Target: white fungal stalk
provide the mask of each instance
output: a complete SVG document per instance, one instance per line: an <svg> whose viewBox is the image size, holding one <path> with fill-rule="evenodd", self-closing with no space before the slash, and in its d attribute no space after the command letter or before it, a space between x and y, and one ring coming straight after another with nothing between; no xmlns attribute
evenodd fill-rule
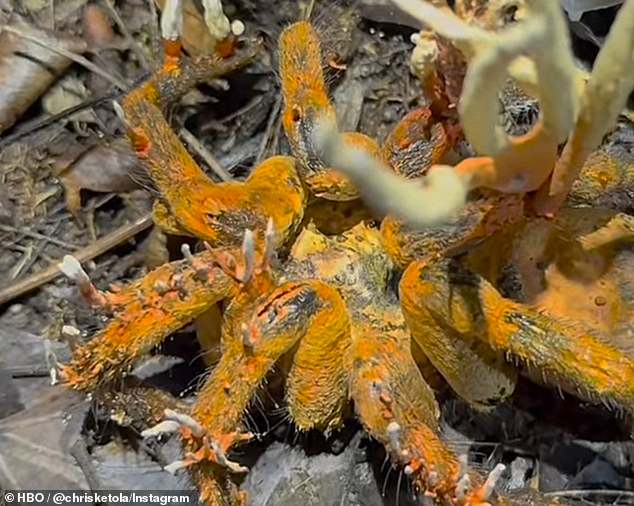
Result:
<svg viewBox="0 0 634 506"><path fill-rule="evenodd" d="M216 40L223 40L231 34L231 23L224 13L221 0L203 0L202 2L204 10L204 20L211 36Z"/></svg>
<svg viewBox="0 0 634 506"><path fill-rule="evenodd" d="M346 175L356 186L368 204L383 214L391 214L415 226L422 227L442 223L462 208L465 204L469 183L468 179L455 172L452 167L441 165L434 166L429 171L427 176L417 180L406 180L396 175L384 164L366 152L345 143L333 122L322 121L316 130L315 141L323 160L330 166Z"/></svg>
<svg viewBox="0 0 634 506"><path fill-rule="evenodd" d="M179 39L183 31L183 12L181 0L166 0L161 17L161 33L164 40L174 41Z"/></svg>

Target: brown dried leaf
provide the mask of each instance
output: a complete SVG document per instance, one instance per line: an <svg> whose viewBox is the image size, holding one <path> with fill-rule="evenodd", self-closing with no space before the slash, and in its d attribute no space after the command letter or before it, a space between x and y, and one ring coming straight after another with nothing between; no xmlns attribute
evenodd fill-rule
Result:
<svg viewBox="0 0 634 506"><path fill-rule="evenodd" d="M11 33L5 31L0 34L0 133L13 125L26 110L36 101L63 72L72 63L69 59L49 49ZM8 25L14 27L40 40L73 52L83 52L86 48L86 42L76 38L63 38L33 27L20 18L14 17Z"/></svg>
<svg viewBox="0 0 634 506"><path fill-rule="evenodd" d="M42 105L44 109L48 114L53 115L59 114L66 110L81 104L89 98L89 93L84 84L76 77L71 75L67 75L54 84L46 93L42 99ZM95 122L96 118L94 114L91 110L82 110L63 119L66 121L77 121L89 123Z"/></svg>
<svg viewBox="0 0 634 506"><path fill-rule="evenodd" d="M57 176L65 189L67 206L73 215L77 215L81 207L80 192L83 189L99 192L109 192L124 193L140 188L134 177L135 172L140 172L140 162L131 148L127 140L118 139L109 143L99 144L87 150Z"/></svg>
<svg viewBox="0 0 634 506"><path fill-rule="evenodd" d="M111 43L115 38L115 34L112 25L112 21L105 10L98 5L90 4L85 7L82 20L84 28L84 35L92 44L98 47L104 47Z"/></svg>

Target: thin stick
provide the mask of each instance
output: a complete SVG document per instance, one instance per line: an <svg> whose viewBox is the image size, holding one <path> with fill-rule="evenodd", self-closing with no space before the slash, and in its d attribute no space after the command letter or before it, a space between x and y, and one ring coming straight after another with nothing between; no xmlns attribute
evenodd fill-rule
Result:
<svg viewBox="0 0 634 506"><path fill-rule="evenodd" d="M204 145L190 132L186 128L182 127L179 132L179 133L190 146L206 163L217 176L223 181L229 181L233 179L230 173L226 171Z"/></svg>
<svg viewBox="0 0 634 506"><path fill-rule="evenodd" d="M159 48L157 43L161 38L160 33L158 27L158 23L159 15L158 17L157 7L154 0L148 0L151 18L152 39L152 43L151 48L153 54L154 64L160 57L160 53Z"/></svg>
<svg viewBox="0 0 634 506"><path fill-rule="evenodd" d="M26 236L36 239L43 240L64 248L71 250L77 248L77 245L71 244L67 242L59 240L49 236L44 235L39 233L21 229L19 230L13 227L5 225L0 224L0 230L5 232L20 233Z"/></svg>
<svg viewBox="0 0 634 506"><path fill-rule="evenodd" d="M84 248L75 251L72 255L81 263L89 261L99 256L122 243L128 240L152 225L152 214L148 213L135 221L125 225L98 240ZM4 304L47 283L57 278L61 273L58 267L61 259L53 261L52 265L24 279L18 281L8 286L0 291L0 305Z"/></svg>
<svg viewBox="0 0 634 506"><path fill-rule="evenodd" d="M94 64L86 58L62 47L50 41L44 41L18 28L7 25L3 25L0 31L7 31L59 54L85 67L85 68L109 81L112 84L123 90L129 89L129 86L121 80Z"/></svg>
<svg viewBox="0 0 634 506"><path fill-rule="evenodd" d="M99 480L97 476L96 470L90 457L84 439L80 437L71 448L70 453L73 457L82 471L91 490L98 490L102 488Z"/></svg>
<svg viewBox="0 0 634 506"><path fill-rule="evenodd" d="M274 129L277 124L278 117L281 109L282 99L281 94L276 100L271 111L261 143L258 152L255 165L258 165L263 159L267 149L268 144Z"/></svg>
<svg viewBox="0 0 634 506"><path fill-rule="evenodd" d="M105 4L111 16L124 36L126 40L139 59L139 61L144 70L150 70L150 65L142 49L138 43L134 38L121 17L115 8L112 0L105 0Z"/></svg>
<svg viewBox="0 0 634 506"><path fill-rule="evenodd" d="M591 495L606 497L617 497L615 498L623 497L634 498L634 492L625 490L613 490L589 489L587 490L567 490L556 492L543 493L547 497L581 497Z"/></svg>
<svg viewBox="0 0 634 506"><path fill-rule="evenodd" d="M28 122L24 122L18 127L16 127L16 131L0 140L0 150L28 135L35 133L40 130L57 124L63 119L79 111L99 105L105 102L109 102L120 97L122 93L119 90L104 96L98 98L85 101L77 105L66 109L54 115L37 118Z"/></svg>

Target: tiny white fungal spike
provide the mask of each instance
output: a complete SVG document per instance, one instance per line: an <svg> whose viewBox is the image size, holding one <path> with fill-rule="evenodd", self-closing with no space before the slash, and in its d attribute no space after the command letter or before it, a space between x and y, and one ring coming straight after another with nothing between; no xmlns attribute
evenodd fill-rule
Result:
<svg viewBox="0 0 634 506"><path fill-rule="evenodd" d="M193 256L190 247L187 243L185 243L181 245L181 252L185 260L186 260L190 262L193 260Z"/></svg>
<svg viewBox="0 0 634 506"><path fill-rule="evenodd" d="M267 223L267 227L265 233L265 243L264 260L270 265L273 261L275 257L276 236L275 225L272 217L270 217Z"/></svg>
<svg viewBox="0 0 634 506"><path fill-rule="evenodd" d="M267 224L265 235L266 239L268 240L272 240L275 236L275 226L274 221L272 217L269 217Z"/></svg>
<svg viewBox="0 0 634 506"><path fill-rule="evenodd" d="M231 32L231 25L223 10L221 0L203 0L204 15L205 23L211 36L217 40L224 40Z"/></svg>
<svg viewBox="0 0 634 506"><path fill-rule="evenodd" d="M252 349L256 343L253 333L249 331L249 328L247 324L243 322L240 327L243 344L246 348Z"/></svg>
<svg viewBox="0 0 634 506"><path fill-rule="evenodd" d="M244 267L244 271L240 277L239 275L240 280L245 283L249 281L253 275L255 268L255 237L252 230L245 230L242 248L245 262Z"/></svg>
<svg viewBox="0 0 634 506"><path fill-rule="evenodd" d="M466 473L461 477L456 486L456 498L460 501L464 500L470 488L471 484L469 475Z"/></svg>
<svg viewBox="0 0 634 506"><path fill-rule="evenodd" d="M126 125L128 124L125 116L125 112L119 102L113 99L112 104L115 113L120 120Z"/></svg>
<svg viewBox="0 0 634 506"><path fill-rule="evenodd" d="M389 423L386 430L388 434L399 434L401 430L401 426L396 422L395 423L394 421Z"/></svg>
<svg viewBox="0 0 634 506"><path fill-rule="evenodd" d="M177 422L172 420L167 420L161 422L154 426L144 430L141 433L141 437L144 438L156 437L164 434L168 434L176 432L179 430L181 425Z"/></svg>
<svg viewBox="0 0 634 506"><path fill-rule="evenodd" d="M507 467L499 462L495 467L489 474L485 482L482 487L482 497L484 500L488 499L491 495L494 489L496 484Z"/></svg>
<svg viewBox="0 0 634 506"><path fill-rule="evenodd" d="M165 409L164 413L166 420L175 422L182 426L188 427L196 437L202 437L205 433L205 429L195 420L190 416L183 413L179 413L173 410L169 409Z"/></svg>
<svg viewBox="0 0 634 506"><path fill-rule="evenodd" d="M185 468L189 466L188 462L184 460L177 460L166 466L163 469L167 472L173 475L174 475L180 470Z"/></svg>
<svg viewBox="0 0 634 506"><path fill-rule="evenodd" d="M58 384L58 376L56 367L51 367L49 371L50 381L50 386L54 386Z"/></svg>
<svg viewBox="0 0 634 506"><path fill-rule="evenodd" d="M61 331L62 336L66 337L75 338L79 337L81 334L80 330L75 327L71 325L63 325Z"/></svg>
<svg viewBox="0 0 634 506"><path fill-rule="evenodd" d="M212 439L210 442L211 446L214 451L216 458L218 464L225 467L229 470L234 473L244 473L248 472L248 468L244 467L237 463L228 459L224 451L216 441Z"/></svg>
<svg viewBox="0 0 634 506"><path fill-rule="evenodd" d="M392 450L398 453L401 451L400 439L401 433L401 427L398 423L393 421L388 424L386 431L389 441L390 446Z"/></svg>
<svg viewBox="0 0 634 506"><path fill-rule="evenodd" d="M67 277L78 285L89 284L90 280L88 274L85 272L80 263L73 255L65 255L61 263L58 264L60 271Z"/></svg>
<svg viewBox="0 0 634 506"><path fill-rule="evenodd" d="M163 39L171 41L178 40L183 30L183 17L181 0L166 0L161 17L161 31Z"/></svg>
<svg viewBox="0 0 634 506"><path fill-rule="evenodd" d="M234 20L231 24L231 32L234 36L238 37L244 34L246 29L245 24L240 20Z"/></svg>

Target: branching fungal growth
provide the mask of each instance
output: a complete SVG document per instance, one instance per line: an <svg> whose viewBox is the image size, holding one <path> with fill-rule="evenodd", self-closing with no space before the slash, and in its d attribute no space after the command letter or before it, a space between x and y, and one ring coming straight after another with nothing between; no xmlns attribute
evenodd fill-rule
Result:
<svg viewBox="0 0 634 506"><path fill-rule="evenodd" d="M322 157L332 166L346 173L366 198L370 204L383 214L391 214L416 226L424 227L442 222L462 208L465 202L468 189L468 178L454 171L448 166L434 166L423 181L408 182L395 174L385 165L362 149L347 145L332 122L322 121L315 135L315 142L319 149Z"/></svg>
<svg viewBox="0 0 634 506"><path fill-rule="evenodd" d="M548 186L537 199L536 209L543 214L552 214L561 204L588 155L598 146L603 136L624 106L626 98L634 83L632 2L626 2L598 59L591 79L584 91L579 105L578 73L573 62L566 24L558 3L548 0L525 0L525 14L520 21L496 32L489 31L463 20L448 9L440 9L420 0L393 0L396 4L461 50L469 62L459 105L460 119L464 134L478 155L459 162L453 170L468 180L468 188L486 187L506 193L527 193ZM529 133L518 137L509 136L498 123L498 94L509 76L538 95L541 105L541 118ZM410 200L420 189L418 181L403 182L394 198L383 200L386 179L376 164L370 164L363 177L357 169L359 163L336 168L354 179L369 202L384 209L391 206L394 213L419 225L426 222L416 219L416 212L404 212L401 195L408 195L407 205L416 206L415 198ZM414 56L413 68L420 77L425 79L431 63L436 57L434 45L421 33ZM558 146L567 139L573 128L580 107L574 130L561 158L558 154ZM423 206L428 194L420 192L419 205Z"/></svg>
<svg viewBox="0 0 634 506"><path fill-rule="evenodd" d="M581 98L580 109L574 129L554 169L549 187L544 188L536 203L537 210L543 214L554 214L564 202L573 183L578 176L590 154L599 147L604 136L612 126L625 106L628 96L634 87L634 1L627 0L621 8L606 40L595 62L591 76Z"/></svg>

